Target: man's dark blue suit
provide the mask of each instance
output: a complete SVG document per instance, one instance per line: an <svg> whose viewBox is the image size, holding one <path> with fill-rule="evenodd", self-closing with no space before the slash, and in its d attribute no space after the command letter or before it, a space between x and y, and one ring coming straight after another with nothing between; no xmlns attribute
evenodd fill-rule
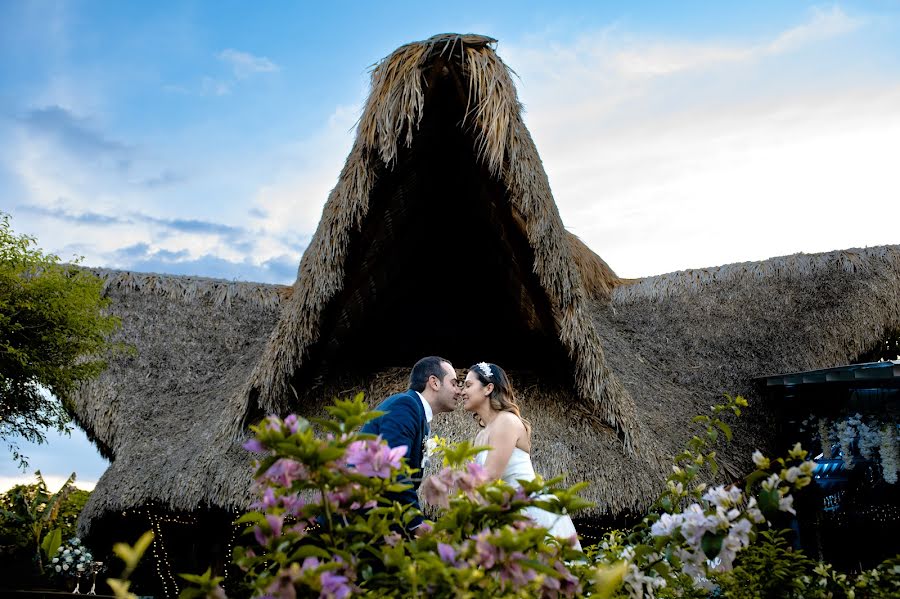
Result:
<svg viewBox="0 0 900 599"><path fill-rule="evenodd" d="M421 470L423 458L424 440L428 432L425 410L419 395L411 389L403 393L392 395L376 406L375 410L386 413L366 423L362 428L362 432L381 436L391 448L403 445L407 447L406 460L411 468ZM409 504L420 510L417 493L421 480L421 472L414 480L402 481L412 483L413 487L402 492L388 495L389 499L395 500L402 504ZM418 517L411 523L410 528L418 526L422 521L422 517Z"/></svg>

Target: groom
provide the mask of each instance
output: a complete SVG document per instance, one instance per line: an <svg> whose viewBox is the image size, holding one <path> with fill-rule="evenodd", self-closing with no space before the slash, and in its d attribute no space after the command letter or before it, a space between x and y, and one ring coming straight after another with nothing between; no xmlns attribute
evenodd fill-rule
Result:
<svg viewBox="0 0 900 599"><path fill-rule="evenodd" d="M390 447L407 446L406 460L411 468L421 470L423 461L425 440L430 436L430 424L434 414L454 411L460 391L457 376L450 362L437 356L431 356L420 359L413 367L407 391L390 396L374 409L386 413L364 424L361 432L380 435ZM417 493L421 481L421 472L419 477L410 481L414 487L401 492L386 495L388 499L411 505L420 510ZM424 519L418 515L409 525L410 530L417 528Z"/></svg>

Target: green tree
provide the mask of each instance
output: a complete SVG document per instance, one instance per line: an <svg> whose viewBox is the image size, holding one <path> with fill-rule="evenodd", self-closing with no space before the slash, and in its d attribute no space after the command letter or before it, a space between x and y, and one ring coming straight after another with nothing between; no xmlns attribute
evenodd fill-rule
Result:
<svg viewBox="0 0 900 599"><path fill-rule="evenodd" d="M81 383L98 375L106 366L104 358L115 346L108 341L110 335L119 325L118 319L106 313L107 300L102 295L103 282L100 278L78 265L61 263L59 257L42 251L31 236L14 234L9 215L0 212L0 437L23 468L27 465L27 458L19 452L18 440L40 443L46 442L45 430L68 431L69 416L67 407L73 394Z"/></svg>
<svg viewBox="0 0 900 599"><path fill-rule="evenodd" d="M35 474L38 483L30 485L17 485L0 496L0 544L12 553L23 552L32 555L38 571L42 572L44 563L42 552L43 548L47 558L51 558L62 539L73 536L77 514L83 506L88 494L74 488L75 472L71 475L57 492L51 494L41 473L38 470ZM46 541L49 535L56 536L56 541ZM79 497L73 498L74 492L80 492Z"/></svg>

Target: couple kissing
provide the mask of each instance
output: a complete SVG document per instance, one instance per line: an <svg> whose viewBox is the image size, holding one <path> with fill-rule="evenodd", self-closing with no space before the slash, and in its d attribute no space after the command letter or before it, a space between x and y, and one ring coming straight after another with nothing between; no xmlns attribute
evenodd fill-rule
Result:
<svg viewBox="0 0 900 599"><path fill-rule="evenodd" d="M431 422L435 414L453 412L461 395L464 409L472 414L479 428L474 436L474 445L491 447L476 456L476 460L484 469L489 480L501 479L512 486L519 487L519 480L534 480L535 474L531 460L531 425L521 414L511 385L505 371L496 364L481 362L470 367L461 386L455 370L449 361L435 355L419 359L411 371L408 390L388 397L374 409L385 413L364 425L362 432L381 436L390 447L407 446L407 460L410 468L422 470L426 461L425 441L431 438ZM524 513L556 538L567 539L577 536L570 516L555 514L530 506ZM420 478L412 481L413 487L392 495L391 499L419 508L417 492L421 482ZM423 518L419 516L410 523L410 530L422 525Z"/></svg>

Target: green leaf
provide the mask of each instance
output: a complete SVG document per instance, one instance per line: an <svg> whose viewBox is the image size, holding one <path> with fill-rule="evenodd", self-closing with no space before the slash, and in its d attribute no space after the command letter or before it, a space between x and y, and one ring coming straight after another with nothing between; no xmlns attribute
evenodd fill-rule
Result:
<svg viewBox="0 0 900 599"><path fill-rule="evenodd" d="M758 482L767 478L769 475L766 471L757 470L747 476L745 480L745 492L749 493L752 487Z"/></svg>
<svg viewBox="0 0 900 599"><path fill-rule="evenodd" d="M701 548L708 559L714 559L720 553L723 543L725 537L725 533L715 533L711 531L707 531L703 536L701 542Z"/></svg>
<svg viewBox="0 0 900 599"><path fill-rule="evenodd" d="M146 531L138 540L133 547L125 543L116 543L113 548L114 553L126 563L126 571L130 572L135 568L143 555L153 540L154 536L152 531Z"/></svg>
<svg viewBox="0 0 900 599"><path fill-rule="evenodd" d="M760 510L767 514L772 514L779 511L780 494L777 488L774 488L770 490L761 490L758 496L758 503Z"/></svg>
<svg viewBox="0 0 900 599"><path fill-rule="evenodd" d="M715 452L712 452L705 457L714 476L718 473L719 466L715 457Z"/></svg>
<svg viewBox="0 0 900 599"><path fill-rule="evenodd" d="M241 524L248 523L257 524L266 522L265 516L263 513L254 511L255 512L249 512L243 515L234 521L234 524Z"/></svg>
<svg viewBox="0 0 900 599"><path fill-rule="evenodd" d="M731 442L733 437L732 431L729 425L724 422L720 420L716 419L714 424L722 431L726 438L726 441Z"/></svg>
<svg viewBox="0 0 900 599"><path fill-rule="evenodd" d="M41 545L41 547L48 559L51 559L57 552L62 543L62 532L60 528L56 528L47 533Z"/></svg>

